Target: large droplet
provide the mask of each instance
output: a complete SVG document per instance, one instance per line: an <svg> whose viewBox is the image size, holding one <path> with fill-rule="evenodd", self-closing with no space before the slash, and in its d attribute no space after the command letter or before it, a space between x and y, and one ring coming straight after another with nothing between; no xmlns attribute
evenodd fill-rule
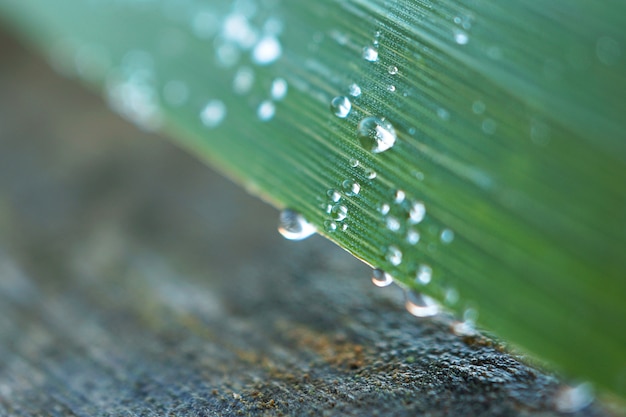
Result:
<svg viewBox="0 0 626 417"><path fill-rule="evenodd" d="M384 287L388 286L393 283L393 279L391 275L387 273L380 269L374 269L372 275L372 280L373 284L379 287Z"/></svg>
<svg viewBox="0 0 626 417"><path fill-rule="evenodd" d="M372 116L362 119L357 126L357 133L362 146L366 149L374 153L381 153L393 147L397 138L395 130L391 124L387 120Z"/></svg>
<svg viewBox="0 0 626 417"><path fill-rule="evenodd" d="M417 317L431 317L437 315L440 311L440 305L432 298L420 293L406 289L405 294L405 307L408 312Z"/></svg>
<svg viewBox="0 0 626 417"><path fill-rule="evenodd" d="M351 103L348 97L344 96L337 96L331 100L330 108L334 115L340 118L346 118L351 110Z"/></svg>
<svg viewBox="0 0 626 417"><path fill-rule="evenodd" d="M299 213L291 209L285 209L280 213L278 230L281 235L287 239L296 241L298 240L302 240L316 233L316 228L310 223Z"/></svg>

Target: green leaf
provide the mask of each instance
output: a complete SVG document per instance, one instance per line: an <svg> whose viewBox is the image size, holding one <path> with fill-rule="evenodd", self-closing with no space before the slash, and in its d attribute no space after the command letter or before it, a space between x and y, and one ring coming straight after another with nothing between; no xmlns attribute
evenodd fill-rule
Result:
<svg viewBox="0 0 626 417"><path fill-rule="evenodd" d="M470 308L479 313L478 322L574 376L590 379L605 389L626 395L626 279L626 133L626 3L619 1L430 1L334 0L307 2L267 0L216 1L172 0L4 0L0 9L7 21L49 54L53 66L102 88L114 108L144 128L164 130L246 188L280 208L289 207L303 214L320 232L366 262L391 274L398 282L441 300L458 313ZM378 135L398 136L393 147L378 153L372 152L371 138L358 138L367 117L378 118ZM331 99L345 95L352 105L345 119L332 113L347 111L345 99L331 112ZM432 282L425 286L414 279L420 267L432 270ZM341 195L338 205L329 198L334 189ZM350 94L352 83L360 87L361 95ZM425 219L419 217L420 203L425 209ZM390 213L380 213L386 203Z"/></svg>

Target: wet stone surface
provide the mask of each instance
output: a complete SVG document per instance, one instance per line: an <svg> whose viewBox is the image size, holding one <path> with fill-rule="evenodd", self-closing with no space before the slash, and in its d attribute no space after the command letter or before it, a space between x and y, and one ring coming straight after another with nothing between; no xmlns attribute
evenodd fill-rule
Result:
<svg viewBox="0 0 626 417"><path fill-rule="evenodd" d="M554 397L563 384L546 372L527 366L488 339L456 337L445 322L435 319L416 319L404 311L401 291L393 286L380 289L371 284L371 270L318 236L299 243L283 240L276 231L277 211L253 199L168 142L140 132L105 109L101 101L72 82L53 75L43 64L2 36L0 46L8 57L0 62L0 166L0 416L113 416L236 416L241 415L310 416L488 416L556 415ZM576 414L581 415L608 415L595 403Z"/></svg>

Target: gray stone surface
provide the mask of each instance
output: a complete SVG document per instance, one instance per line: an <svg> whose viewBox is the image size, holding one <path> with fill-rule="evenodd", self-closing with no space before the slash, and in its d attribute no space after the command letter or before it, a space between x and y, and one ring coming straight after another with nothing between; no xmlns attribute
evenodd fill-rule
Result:
<svg viewBox="0 0 626 417"><path fill-rule="evenodd" d="M405 313L398 288L377 289L370 284L368 268L319 236L300 243L284 241L275 231L276 211L249 196L170 143L139 131L106 110L101 100L73 82L53 75L43 62L0 35L0 263L0 416L236 416L240 415L297 416L555 416L554 395L563 386L554 376L526 365L487 339L454 337L444 320L418 320ZM608 413L595 403L577 415L603 416Z"/></svg>

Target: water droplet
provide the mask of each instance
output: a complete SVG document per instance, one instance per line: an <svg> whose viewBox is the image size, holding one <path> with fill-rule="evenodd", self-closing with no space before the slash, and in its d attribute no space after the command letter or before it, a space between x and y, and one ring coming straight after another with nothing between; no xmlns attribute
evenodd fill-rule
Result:
<svg viewBox="0 0 626 417"><path fill-rule="evenodd" d="M326 220L324 223L325 230L330 233L335 232L337 229L337 224L333 221Z"/></svg>
<svg viewBox="0 0 626 417"><path fill-rule="evenodd" d="M454 240L455 235L453 231L449 229L445 229L441 232L440 237L442 243L449 244Z"/></svg>
<svg viewBox="0 0 626 417"><path fill-rule="evenodd" d="M284 99L287 93L288 89L288 84L283 78L277 78L273 80L271 88L271 96L273 100L278 101Z"/></svg>
<svg viewBox="0 0 626 417"><path fill-rule="evenodd" d="M331 100L330 110L339 118L343 118L347 117L351 110L351 103L348 97L344 96L337 96Z"/></svg>
<svg viewBox="0 0 626 417"><path fill-rule="evenodd" d="M445 293L445 296L444 301L446 304L451 306L457 303L460 297L458 291L454 288L448 288Z"/></svg>
<svg viewBox="0 0 626 417"><path fill-rule="evenodd" d="M415 224L422 222L425 217L426 209L424 203L419 201L413 204L409 212L409 219L410 223Z"/></svg>
<svg viewBox="0 0 626 417"><path fill-rule="evenodd" d="M302 240L316 233L316 228L310 223L299 213L291 209L285 209L280 212L278 230L281 235L287 239L292 240Z"/></svg>
<svg viewBox="0 0 626 417"><path fill-rule="evenodd" d="M356 168L360 163L357 159L353 158L351 158L349 162L350 166L354 168Z"/></svg>
<svg viewBox="0 0 626 417"><path fill-rule="evenodd" d="M373 153L381 153L393 147L397 138L395 130L391 124L386 120L375 117L366 117L360 121L357 127L357 132L362 146Z"/></svg>
<svg viewBox="0 0 626 417"><path fill-rule="evenodd" d="M349 94L354 97L357 97L361 95L361 88L356 84L354 83L349 86Z"/></svg>
<svg viewBox="0 0 626 417"><path fill-rule="evenodd" d="M366 177L371 180L376 178L377 177L377 173L373 170L371 169L367 169L365 172Z"/></svg>
<svg viewBox="0 0 626 417"><path fill-rule="evenodd" d="M473 322L469 321L457 321L452 324L451 328L453 333L457 336L474 336L478 333Z"/></svg>
<svg viewBox="0 0 626 417"><path fill-rule="evenodd" d="M497 127L497 123L492 119L488 118L482 122L482 128L483 132L487 134L491 134L495 133Z"/></svg>
<svg viewBox="0 0 626 417"><path fill-rule="evenodd" d="M343 181L342 186L346 194L346 195L351 196L358 195L360 191L360 185L356 182L350 180L347 180Z"/></svg>
<svg viewBox="0 0 626 417"><path fill-rule="evenodd" d="M390 205L386 203L382 203L378 209L381 214L385 215L389 213L390 209Z"/></svg>
<svg viewBox="0 0 626 417"><path fill-rule="evenodd" d="M336 204L338 205L333 206L330 213L333 220L338 221L342 221L346 218L348 213L348 208L345 206L340 204Z"/></svg>
<svg viewBox="0 0 626 417"><path fill-rule="evenodd" d="M226 116L226 107L222 101L218 100L210 100L205 106L200 113L200 117L203 124L208 127L213 128L218 126Z"/></svg>
<svg viewBox="0 0 626 417"><path fill-rule="evenodd" d="M397 247L393 245L389 246L386 254L386 258L388 262L390 262L393 266L397 266L401 264L403 255L401 251L398 247Z"/></svg>
<svg viewBox="0 0 626 417"><path fill-rule="evenodd" d="M394 217L390 216L386 219L386 227L391 231L397 231L400 229L401 225L398 219Z"/></svg>
<svg viewBox="0 0 626 417"><path fill-rule="evenodd" d="M261 102L257 110L257 114L258 118L262 121L268 121L272 119L275 114L275 106L273 102L269 100L264 100L266 101Z"/></svg>
<svg viewBox="0 0 626 417"><path fill-rule="evenodd" d="M384 287L388 286L393 283L393 279L391 275L385 272L380 269L374 269L372 275L372 280L373 284L379 287Z"/></svg>
<svg viewBox="0 0 626 417"><path fill-rule="evenodd" d="M464 31L460 30L456 30L454 34L454 39L457 44L462 45L466 45L469 41L469 35Z"/></svg>
<svg viewBox="0 0 626 417"><path fill-rule="evenodd" d="M573 413L582 410L591 404L594 400L593 389L590 383L582 383L577 385L565 387L559 390L554 400L557 411L565 413Z"/></svg>
<svg viewBox="0 0 626 417"><path fill-rule="evenodd" d="M411 229L407 231L407 233L406 240L409 244L414 245L418 243L420 239L420 235L418 231Z"/></svg>
<svg viewBox="0 0 626 417"><path fill-rule="evenodd" d="M233 79L233 89L236 94L243 95L247 93L251 90L254 82L254 74L253 70L249 67L244 66L238 69Z"/></svg>
<svg viewBox="0 0 626 417"><path fill-rule="evenodd" d="M408 312L414 316L422 318L436 316L440 311L440 305L433 299L423 294L409 290L405 290L405 307Z"/></svg>
<svg viewBox="0 0 626 417"><path fill-rule="evenodd" d="M365 60L370 62L374 62L378 60L378 51L373 46L369 45L365 47L364 47L362 51L362 56Z"/></svg>
<svg viewBox="0 0 626 417"><path fill-rule="evenodd" d="M446 121L450 119L450 114L446 109L442 108L438 108L437 110L437 114L439 118L445 121Z"/></svg>
<svg viewBox="0 0 626 417"><path fill-rule="evenodd" d="M387 88L387 90L391 92L395 92L396 91L396 87L393 85L389 85Z"/></svg>
<svg viewBox="0 0 626 417"><path fill-rule="evenodd" d="M394 75L398 73L398 68L395 66L389 66L388 68L388 72L390 75Z"/></svg>
<svg viewBox="0 0 626 417"><path fill-rule="evenodd" d="M282 47L279 41L276 37L272 36L265 36L256 44L252 52L252 61L258 65L268 65L274 62L281 56L282 52Z"/></svg>
<svg viewBox="0 0 626 417"><path fill-rule="evenodd" d="M430 283L432 278L432 268L429 266L425 264L421 264L418 269L415 279L417 283L424 285L426 285Z"/></svg>
<svg viewBox="0 0 626 417"><path fill-rule="evenodd" d="M340 193L333 189L331 189L327 191L327 194L331 201L336 202L338 202L341 198L341 197Z"/></svg>
<svg viewBox="0 0 626 417"><path fill-rule="evenodd" d="M403 203L406 197L406 193L402 190L397 190L395 193L394 197L394 201L396 204L400 204Z"/></svg>
<svg viewBox="0 0 626 417"><path fill-rule="evenodd" d="M479 101L475 101L472 105L472 111L476 114L482 114L486 110L486 106L482 101L478 100Z"/></svg>

